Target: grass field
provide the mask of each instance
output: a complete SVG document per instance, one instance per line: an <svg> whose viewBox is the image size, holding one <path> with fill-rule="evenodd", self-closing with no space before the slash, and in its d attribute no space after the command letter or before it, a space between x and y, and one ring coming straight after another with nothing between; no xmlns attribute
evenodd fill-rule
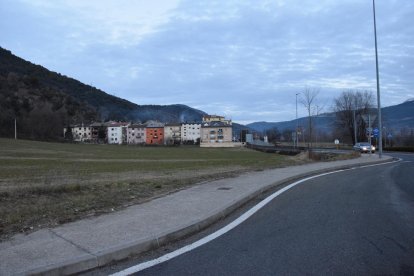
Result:
<svg viewBox="0 0 414 276"><path fill-rule="evenodd" d="M85 217L112 211L178 190L184 187L207 180L234 176L247 171L281 167L296 164L304 160L275 154L268 154L242 148L217 149L201 148L193 146L171 147L148 147L52 143L18 140L0 139L0 239L5 239L12 234L60 224Z"/></svg>

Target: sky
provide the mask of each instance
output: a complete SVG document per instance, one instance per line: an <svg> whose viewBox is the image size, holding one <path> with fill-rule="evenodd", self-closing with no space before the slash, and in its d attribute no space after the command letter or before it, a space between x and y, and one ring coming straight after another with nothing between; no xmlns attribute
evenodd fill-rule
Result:
<svg viewBox="0 0 414 276"><path fill-rule="evenodd" d="M346 90L368 90L376 94L375 53L372 1L366 0L158 0L0 0L0 46L25 59L137 104L184 104L211 114L223 115L242 124L260 121L276 122L296 119L296 93L300 93L298 106L299 117L306 115L306 109L299 101L306 89L319 90L316 104L324 112L332 112L333 100ZM396 105L414 97L414 0L376 0L376 8L381 100L382 106Z"/></svg>

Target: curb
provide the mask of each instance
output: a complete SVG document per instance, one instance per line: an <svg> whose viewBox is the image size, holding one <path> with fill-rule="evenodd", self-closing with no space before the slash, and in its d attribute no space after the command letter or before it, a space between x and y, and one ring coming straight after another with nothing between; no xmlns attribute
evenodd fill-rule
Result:
<svg viewBox="0 0 414 276"><path fill-rule="evenodd" d="M223 218L229 215L236 210L258 196L273 189L310 176L339 170L343 170L362 167L368 165L391 163L397 161L397 158L391 158L386 160L374 161L349 165L341 165L325 169L321 169L306 173L296 175L273 183L252 193L237 201L229 203L224 209L204 219L192 223L184 227L167 232L157 237L150 238L145 240L138 240L119 245L94 254L85 254L71 260L30 270L18 275L67 275L85 272L92 269L106 265L114 261L119 261L127 258L132 255L139 254L155 249L200 231L204 229Z"/></svg>

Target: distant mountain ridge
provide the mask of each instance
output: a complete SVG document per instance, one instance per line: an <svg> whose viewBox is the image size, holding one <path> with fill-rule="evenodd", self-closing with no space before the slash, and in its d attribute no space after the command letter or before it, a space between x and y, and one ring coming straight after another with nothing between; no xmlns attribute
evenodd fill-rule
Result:
<svg viewBox="0 0 414 276"><path fill-rule="evenodd" d="M389 129L399 130L405 128L414 129L414 99L410 99L400 104L382 108L383 126ZM259 132L264 132L269 129L277 128L281 131L288 129L294 130L297 125L306 127L308 123L308 117L301 117L296 120L277 122L256 122L245 125ZM332 132L335 124L335 113L331 112L332 113L324 113L317 116L313 116L312 119L318 129L328 133Z"/></svg>

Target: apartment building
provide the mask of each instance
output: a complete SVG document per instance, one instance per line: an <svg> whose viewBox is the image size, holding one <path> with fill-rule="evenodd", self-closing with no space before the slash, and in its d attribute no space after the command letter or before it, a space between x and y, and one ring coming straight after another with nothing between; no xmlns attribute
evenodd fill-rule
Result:
<svg viewBox="0 0 414 276"><path fill-rule="evenodd" d="M162 145L164 142L164 124L154 121L148 121L146 127L146 144L151 145Z"/></svg>
<svg viewBox="0 0 414 276"><path fill-rule="evenodd" d="M181 144L181 124L179 123L166 123L164 127L164 144L169 145L174 145Z"/></svg>
<svg viewBox="0 0 414 276"><path fill-rule="evenodd" d="M73 125L69 126L71 129L72 137L73 141L80 142L84 142L91 141L92 137L92 134L91 127L83 124L79 125ZM64 130L64 137L67 137L68 133L68 128L65 127Z"/></svg>
<svg viewBox="0 0 414 276"><path fill-rule="evenodd" d="M127 144L145 144L146 142L146 125L144 124L132 124L127 127Z"/></svg>
<svg viewBox="0 0 414 276"><path fill-rule="evenodd" d="M111 122L107 123L107 140L108 144L125 144L127 141L127 128L129 124L130 123L120 122Z"/></svg>
<svg viewBox="0 0 414 276"><path fill-rule="evenodd" d="M193 122L195 123L182 123L181 128L181 140L183 144L194 143L198 143L200 142L201 132L201 123L197 123Z"/></svg>

